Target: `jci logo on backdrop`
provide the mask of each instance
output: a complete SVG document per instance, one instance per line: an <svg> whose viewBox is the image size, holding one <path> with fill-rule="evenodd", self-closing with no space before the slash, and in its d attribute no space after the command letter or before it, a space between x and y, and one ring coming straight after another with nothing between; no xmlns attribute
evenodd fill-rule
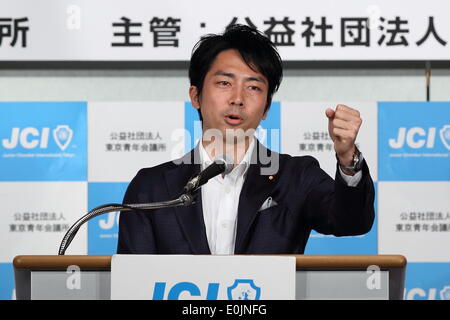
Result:
<svg viewBox="0 0 450 320"><path fill-rule="evenodd" d="M389 146L394 149L403 148L406 141L406 146L413 149L426 148L430 149L434 148L436 141L436 133L438 128L434 127L427 128L417 127L408 128L404 127L400 127L398 131L398 135L396 139L393 138L389 139ZM450 125L444 125L439 131L440 138L444 146L450 151Z"/></svg>
<svg viewBox="0 0 450 320"><path fill-rule="evenodd" d="M105 230L109 230L113 228L113 227L117 227L119 223L119 211L115 212L110 212L107 216L106 214L106 218L100 218L99 222L98 224L101 229Z"/></svg>
<svg viewBox="0 0 450 320"><path fill-rule="evenodd" d="M87 177L87 102L1 102L0 107L0 181L85 181Z"/></svg>
<svg viewBox="0 0 450 320"><path fill-rule="evenodd" d="M450 104L446 102L417 102L403 103L381 102L378 107L378 137L379 147L378 151L379 161L379 181L448 181L450 177L450 171L448 166L450 155L450 122Z"/></svg>
<svg viewBox="0 0 450 320"><path fill-rule="evenodd" d="M41 128L40 130L34 127L27 127L22 129L14 126L11 131L11 135L9 139L2 139L2 146L6 149L14 149L19 146L25 149L33 149L37 148L42 149L47 149L49 144L50 128L46 127ZM72 140L73 134L73 130L67 125L59 125L51 131L53 140L58 147L62 151L66 150Z"/></svg>
<svg viewBox="0 0 450 320"><path fill-rule="evenodd" d="M445 300L450 300L450 286L444 286L443 288L439 290L439 288L431 288L427 289L421 288L413 288L409 290L405 290L405 294L404 299L407 300L438 300L436 299Z"/></svg>

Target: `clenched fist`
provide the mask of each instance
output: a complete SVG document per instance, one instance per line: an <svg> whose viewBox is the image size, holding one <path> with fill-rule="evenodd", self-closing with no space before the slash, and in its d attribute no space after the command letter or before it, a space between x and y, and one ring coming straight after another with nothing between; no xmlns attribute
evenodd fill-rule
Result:
<svg viewBox="0 0 450 320"><path fill-rule="evenodd" d="M355 110L345 105L338 104L335 110L328 108L325 113L328 119L328 128L330 136L334 143L334 148L341 164L347 166L352 166L353 154L355 150L355 141L362 122L359 111Z"/></svg>

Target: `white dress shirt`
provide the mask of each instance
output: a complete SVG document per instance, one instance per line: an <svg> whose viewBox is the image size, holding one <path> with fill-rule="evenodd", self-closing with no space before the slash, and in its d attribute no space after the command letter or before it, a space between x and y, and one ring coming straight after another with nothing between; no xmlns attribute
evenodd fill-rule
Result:
<svg viewBox="0 0 450 320"><path fill-rule="evenodd" d="M251 157L255 144L255 139L253 139L241 162L228 174L223 177L219 175L211 179L201 188L203 216L206 230L207 239L211 254L234 254L237 224L237 216L240 194L250 163ZM201 141L199 143L199 150L202 170L209 166L212 162ZM339 169L341 175L346 182L348 186L356 186L361 179L362 175L361 171L352 176L348 176Z"/></svg>
<svg viewBox="0 0 450 320"><path fill-rule="evenodd" d="M237 214L240 194L250 163L251 157L255 143L253 138L248 149L240 163L228 174L223 177L219 175L209 180L201 189L203 214L207 237L208 242L211 254L234 254L237 223ZM200 141L199 150L202 170L212 163L212 161Z"/></svg>

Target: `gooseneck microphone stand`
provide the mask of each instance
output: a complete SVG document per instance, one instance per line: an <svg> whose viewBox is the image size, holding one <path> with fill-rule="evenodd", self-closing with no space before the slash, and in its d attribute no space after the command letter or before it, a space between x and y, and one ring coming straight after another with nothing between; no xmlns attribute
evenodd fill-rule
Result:
<svg viewBox="0 0 450 320"><path fill-rule="evenodd" d="M198 190L198 188L194 188L189 192L184 193L172 200L160 202L140 204L107 204L94 208L82 217L71 226L66 233L60 245L58 255L64 255L66 250L74 238L76 234L82 225L89 220L102 214L117 211L150 210L181 206L188 206L194 203L195 196L193 193Z"/></svg>

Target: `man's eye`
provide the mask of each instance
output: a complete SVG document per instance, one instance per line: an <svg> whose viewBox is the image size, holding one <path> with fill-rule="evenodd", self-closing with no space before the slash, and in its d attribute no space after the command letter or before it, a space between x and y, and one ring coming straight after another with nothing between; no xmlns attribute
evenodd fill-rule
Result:
<svg viewBox="0 0 450 320"><path fill-rule="evenodd" d="M255 86L250 86L249 88L254 91L260 91L261 89L259 87Z"/></svg>
<svg viewBox="0 0 450 320"><path fill-rule="evenodd" d="M225 86L231 84L227 81L219 81L218 84L220 85L224 85Z"/></svg>

